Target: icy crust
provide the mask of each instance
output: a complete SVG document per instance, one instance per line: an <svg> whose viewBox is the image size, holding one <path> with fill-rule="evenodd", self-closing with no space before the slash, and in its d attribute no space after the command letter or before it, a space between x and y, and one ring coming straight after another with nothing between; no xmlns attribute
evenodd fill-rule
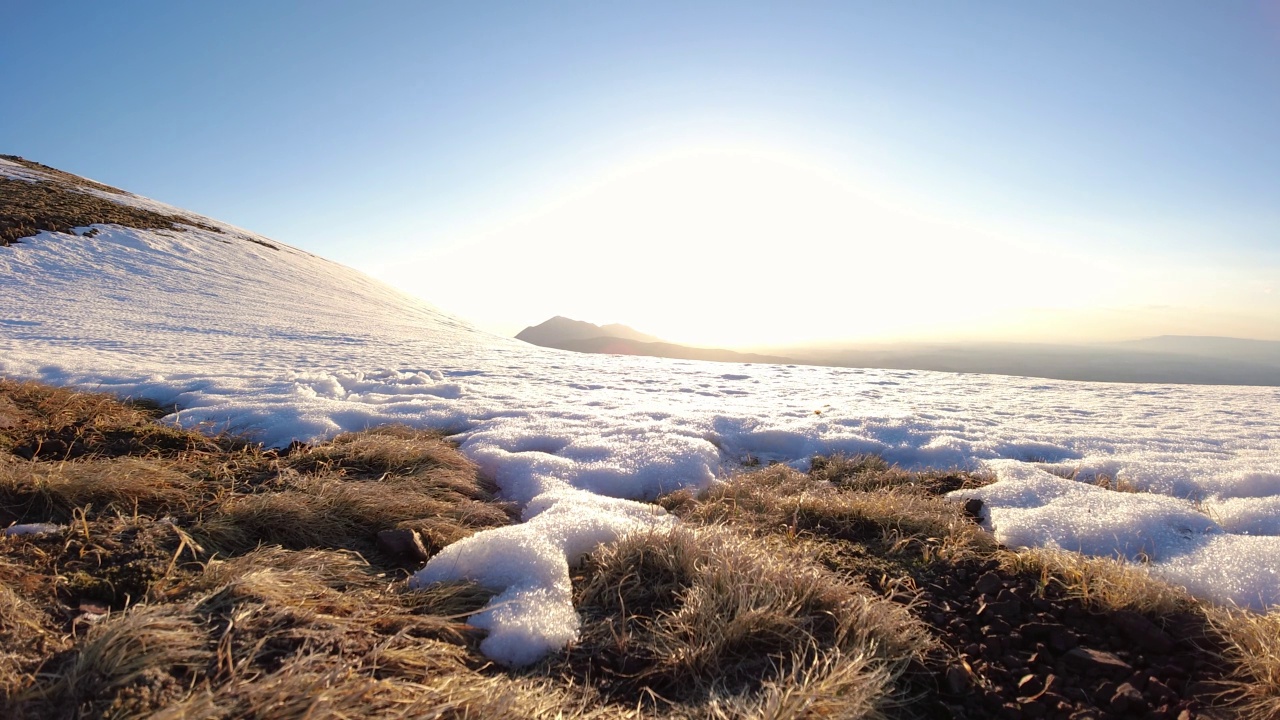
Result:
<svg viewBox="0 0 1280 720"><path fill-rule="evenodd" d="M668 519L612 498L648 499L680 487L705 487L729 468L746 461L783 462L803 469L815 453L875 453L907 467L991 467L1001 480L983 491L991 530L1009 544L1058 545L1096 554L1154 558L1151 568L1205 596L1259 607L1280 602L1277 506L1280 502L1280 388L1098 384L962 374L718 363L576 354L545 349L490 335L356 272L277 243L274 248L194 227L181 232L98 226L94 237L46 232L0 251L0 374L147 398L182 409L167 420L186 427L247 433L274 447L393 422L436 428L452 435L505 494L525 507L527 524L477 535L439 555L414 582L470 577L502 594L475 622L492 630L486 652L516 665L572 638L577 624L564 585L570 561L594 544ZM1089 480L1104 475L1144 492L1132 494L1096 489Z"/></svg>
<svg viewBox="0 0 1280 720"><path fill-rule="evenodd" d="M444 581L468 579L500 593L481 612L469 618L469 624L489 631L480 648L491 659L516 667L528 664L578 638L579 618L573 607L569 568L598 545L616 540L631 532L670 524L675 521L657 506L603 496L574 488L563 482L550 481L525 507L521 524L481 532L445 548L409 580L410 587L418 588Z"/></svg>

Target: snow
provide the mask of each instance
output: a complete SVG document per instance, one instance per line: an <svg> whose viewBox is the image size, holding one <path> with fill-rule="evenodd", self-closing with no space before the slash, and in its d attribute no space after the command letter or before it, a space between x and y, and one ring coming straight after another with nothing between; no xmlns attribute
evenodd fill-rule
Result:
<svg viewBox="0 0 1280 720"><path fill-rule="evenodd" d="M63 526L51 523L29 523L25 524L15 524L3 529L3 535L10 536L42 535L60 532L64 529Z"/></svg>
<svg viewBox="0 0 1280 720"><path fill-rule="evenodd" d="M20 180L30 182L40 182L48 179L48 174L41 171L29 168L21 164L0 157L0 178L12 180Z"/></svg>
<svg viewBox="0 0 1280 720"><path fill-rule="evenodd" d="M417 584L469 577L501 593L472 623L490 629L483 650L503 663L524 664L572 639L578 629L568 590L568 564L600 542L671 521L653 506L616 499L646 500L679 487L705 487L743 459L785 462L801 468L818 452L877 453L906 467L990 467L1000 482L963 495L984 498L988 528L1011 545L1055 545L1098 555L1150 560L1147 568L1208 598L1257 607L1280 604L1280 388L1086 383L966 374L718 363L566 353L493 336L345 267L221 223L195 217L223 230L146 231L102 225L94 238L49 232L0 250L0 374L148 398L182 409L168 420L183 426L249 433L274 446L395 422L446 430L524 511L525 523L472 536L437 555L412 581ZM187 212L135 196L101 196L195 218ZM1122 494L1087 482L1100 475L1142 491ZM7 177L27 171L5 162L0 169Z"/></svg>
<svg viewBox="0 0 1280 720"><path fill-rule="evenodd" d="M671 524L673 520L658 506L604 496L569 486L565 482L550 480L546 489L526 504L521 524L495 529L466 538L442 550L409 580L412 588L443 581L467 578L501 593L491 601L487 609L470 618L470 624L490 631L480 647L487 656L510 665L526 665L576 639L579 621L573 607L568 567L601 543L611 542L630 532Z"/></svg>

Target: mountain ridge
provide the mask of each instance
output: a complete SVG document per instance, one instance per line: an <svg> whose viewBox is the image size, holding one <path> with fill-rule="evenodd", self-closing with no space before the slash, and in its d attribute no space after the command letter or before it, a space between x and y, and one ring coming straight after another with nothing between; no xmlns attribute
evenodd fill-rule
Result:
<svg viewBox="0 0 1280 720"><path fill-rule="evenodd" d="M760 363L784 364L794 362L788 357L746 353L724 349L687 346L667 342L624 325L615 323L602 326L557 315L539 325L527 327L518 333L515 338L534 345L583 353L640 356L721 362Z"/></svg>

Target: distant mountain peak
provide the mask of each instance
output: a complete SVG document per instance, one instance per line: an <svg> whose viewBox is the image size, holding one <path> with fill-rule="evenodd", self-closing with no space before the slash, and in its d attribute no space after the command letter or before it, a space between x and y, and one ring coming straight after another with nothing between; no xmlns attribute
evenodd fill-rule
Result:
<svg viewBox="0 0 1280 720"><path fill-rule="evenodd" d="M516 338L532 344L553 347L558 347L558 343L574 340L585 340L597 338L615 338L639 342L662 342L660 338L643 333L621 324L598 325L557 315L538 325L528 327L517 334Z"/></svg>

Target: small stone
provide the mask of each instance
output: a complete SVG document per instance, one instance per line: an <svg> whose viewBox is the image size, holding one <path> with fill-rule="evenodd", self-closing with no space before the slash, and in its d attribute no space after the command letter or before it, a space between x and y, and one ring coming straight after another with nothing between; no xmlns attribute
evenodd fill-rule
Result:
<svg viewBox="0 0 1280 720"><path fill-rule="evenodd" d="M1115 682L1107 681L1097 687L1094 697L1095 704L1100 705L1105 705L1115 693L1118 686Z"/></svg>
<svg viewBox="0 0 1280 720"><path fill-rule="evenodd" d="M91 600L81 600L78 605L79 611L88 615L104 615L108 614L110 610L108 606L99 602Z"/></svg>
<svg viewBox="0 0 1280 720"><path fill-rule="evenodd" d="M1147 708L1147 703L1138 689L1129 683L1123 683L1118 687L1109 704L1109 708L1113 713L1122 714L1129 712L1136 714L1144 713Z"/></svg>
<svg viewBox="0 0 1280 720"><path fill-rule="evenodd" d="M987 603L984 607L981 614L985 617L989 615L1002 618L1013 618L1020 614L1021 610L1021 605L1016 599L1007 601L995 601Z"/></svg>
<svg viewBox="0 0 1280 720"><path fill-rule="evenodd" d="M981 628L982 634L988 636L998 636L1002 637L1012 633L1012 627L1006 622L997 618L993 620L987 625Z"/></svg>
<svg viewBox="0 0 1280 720"><path fill-rule="evenodd" d="M1153 677L1148 679L1147 691L1153 694L1156 698L1162 702L1174 701L1179 697L1178 693L1162 681Z"/></svg>
<svg viewBox="0 0 1280 720"><path fill-rule="evenodd" d="M1111 619L1127 637L1143 649L1156 653L1164 654L1173 650L1175 643L1170 635L1145 617L1135 612L1127 611L1120 611L1113 614Z"/></svg>
<svg viewBox="0 0 1280 720"><path fill-rule="evenodd" d="M1060 653L1065 652L1075 647L1079 642L1078 636L1070 630L1062 626L1058 626L1051 631L1049 637L1049 647L1055 651Z"/></svg>
<svg viewBox="0 0 1280 720"><path fill-rule="evenodd" d="M950 694L959 696L964 694L969 689L971 682L971 678L969 672L963 667L959 665L952 665L947 668L945 675L945 680L946 686Z"/></svg>
<svg viewBox="0 0 1280 720"><path fill-rule="evenodd" d="M987 572L978 578L975 582L973 587L977 592L985 594L994 592L1000 587L1001 581L999 575L994 572Z"/></svg>
<svg viewBox="0 0 1280 720"><path fill-rule="evenodd" d="M1062 626L1053 623L1039 622L1032 622L1026 624L1021 627L1021 632L1025 637L1033 639L1044 639L1048 638L1053 630Z"/></svg>
<svg viewBox="0 0 1280 720"><path fill-rule="evenodd" d="M425 562L430 556L426 550L417 532L411 529L394 529L377 532L377 543L380 550L389 555L408 559L418 562Z"/></svg>
<svg viewBox="0 0 1280 720"><path fill-rule="evenodd" d="M1106 652L1083 647L1075 647L1064 655L1067 663L1082 671L1092 671L1098 674L1126 677L1133 673L1133 668L1115 655Z"/></svg>
<svg viewBox="0 0 1280 720"><path fill-rule="evenodd" d="M1022 717L1034 719L1043 717L1048 713L1048 708L1038 700L1031 700L1021 704L1021 711Z"/></svg>

